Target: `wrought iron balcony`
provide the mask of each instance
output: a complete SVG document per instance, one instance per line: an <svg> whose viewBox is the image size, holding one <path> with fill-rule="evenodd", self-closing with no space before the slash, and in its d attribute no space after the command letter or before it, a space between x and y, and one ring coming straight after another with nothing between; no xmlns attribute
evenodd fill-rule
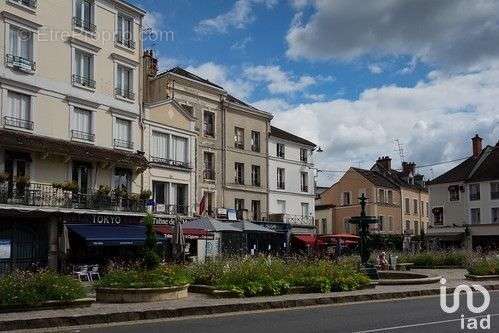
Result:
<svg viewBox="0 0 499 333"><path fill-rule="evenodd" d="M130 34L126 33L122 34L118 33L117 35L116 33L116 43L120 45L122 45L130 49L135 49L136 45L135 41L128 36Z"/></svg>
<svg viewBox="0 0 499 333"><path fill-rule="evenodd" d="M171 205L160 204L156 204L154 207L154 212L156 213L168 215L180 215L187 216L188 214L188 206L184 205L171 204Z"/></svg>
<svg viewBox="0 0 499 333"><path fill-rule="evenodd" d="M302 185L301 187L301 191L303 192L307 192L307 194L309 189L308 185Z"/></svg>
<svg viewBox="0 0 499 333"><path fill-rule="evenodd" d="M83 140L93 142L95 141L95 134L81 131L77 130L71 130L71 138L74 139Z"/></svg>
<svg viewBox="0 0 499 333"><path fill-rule="evenodd" d="M73 23L75 27L82 29L88 32L95 33L96 31L96 26L91 22L82 18L78 17L73 17Z"/></svg>
<svg viewBox="0 0 499 333"><path fill-rule="evenodd" d="M32 60L22 57L10 54L6 54L6 60L7 66L9 66L23 71L30 72L34 72L36 69L36 63Z"/></svg>
<svg viewBox="0 0 499 333"><path fill-rule="evenodd" d="M73 84L77 84L83 86L88 87L92 89L95 89L96 85L96 81L91 78L92 77L86 76L82 76L75 74L73 74L72 79Z"/></svg>
<svg viewBox="0 0 499 333"><path fill-rule="evenodd" d="M203 171L203 174L204 180L215 180L215 171L211 169L207 169Z"/></svg>
<svg viewBox="0 0 499 333"><path fill-rule="evenodd" d="M128 90L120 88L116 88L115 90L116 96L118 96L131 100L135 100L135 95L133 91L132 90Z"/></svg>
<svg viewBox="0 0 499 333"><path fill-rule="evenodd" d="M8 0L13 3L17 3L24 6L34 9L36 9L38 4L38 1L36 0Z"/></svg>
<svg viewBox="0 0 499 333"><path fill-rule="evenodd" d="M114 139L114 147L118 148L133 149L134 145L134 143L133 142L119 139Z"/></svg>
<svg viewBox="0 0 499 333"><path fill-rule="evenodd" d="M68 190L50 185L34 183L28 184L23 186L17 185L13 182L6 182L0 185L0 204L17 206L21 205L25 206L42 207L54 207L72 209L107 210L111 211L146 212L146 201L140 198L139 194L128 194L120 196L115 195L112 191L108 194L97 191L88 190L83 193L78 190Z"/></svg>
<svg viewBox="0 0 499 333"><path fill-rule="evenodd" d="M35 124L31 121L19 118L12 117L8 116L4 116L4 124L7 126L25 129L29 130L33 130Z"/></svg>
<svg viewBox="0 0 499 333"><path fill-rule="evenodd" d="M293 225L314 225L314 220L312 216L293 215L291 214L272 214L270 215L269 216L269 220L275 222L281 222Z"/></svg>
<svg viewBox="0 0 499 333"><path fill-rule="evenodd" d="M170 159L159 157L157 157L151 156L151 161L154 163L164 166L169 166L177 168L190 169L190 163L182 161L178 161Z"/></svg>

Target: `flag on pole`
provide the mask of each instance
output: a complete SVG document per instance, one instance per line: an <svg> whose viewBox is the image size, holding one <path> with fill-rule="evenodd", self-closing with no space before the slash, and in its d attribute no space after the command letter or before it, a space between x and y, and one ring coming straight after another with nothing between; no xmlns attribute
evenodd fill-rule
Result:
<svg viewBox="0 0 499 333"><path fill-rule="evenodd" d="M199 206L199 215L202 217L206 209L206 203L207 197L206 193L204 193L200 203Z"/></svg>

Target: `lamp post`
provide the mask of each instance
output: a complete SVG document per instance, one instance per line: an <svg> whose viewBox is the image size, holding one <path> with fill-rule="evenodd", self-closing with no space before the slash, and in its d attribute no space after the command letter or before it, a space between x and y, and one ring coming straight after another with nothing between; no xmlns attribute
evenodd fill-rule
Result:
<svg viewBox="0 0 499 333"><path fill-rule="evenodd" d="M377 218L373 216L367 216L366 211L366 203L367 199L363 193L362 196L359 198L361 207L361 212L360 216L352 217L349 221L349 223L357 225L359 230L360 240L360 250L361 262L362 266L367 267L367 263L369 259L370 255L370 250L367 245L367 237L369 233L368 228L370 224L374 224L379 222Z"/></svg>

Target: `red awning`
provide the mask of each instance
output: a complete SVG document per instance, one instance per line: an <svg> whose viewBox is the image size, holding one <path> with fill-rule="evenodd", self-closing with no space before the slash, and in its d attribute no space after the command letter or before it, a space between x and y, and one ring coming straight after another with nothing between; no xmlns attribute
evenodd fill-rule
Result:
<svg viewBox="0 0 499 333"><path fill-rule="evenodd" d="M294 238L303 244L306 245L313 247L318 246L325 244L322 240L320 240L316 235L312 235L309 234L305 235L294 235Z"/></svg>
<svg viewBox="0 0 499 333"><path fill-rule="evenodd" d="M203 239L211 236L211 233L203 229L197 229L185 228L183 229L182 229L185 237L189 239ZM167 225L157 225L156 224L155 229L156 232L161 234L166 235L167 238L171 238L171 237L173 233L173 226Z"/></svg>
<svg viewBox="0 0 499 333"><path fill-rule="evenodd" d="M360 237L355 235L349 234L335 234L333 235L328 236L332 238L351 239L360 239Z"/></svg>

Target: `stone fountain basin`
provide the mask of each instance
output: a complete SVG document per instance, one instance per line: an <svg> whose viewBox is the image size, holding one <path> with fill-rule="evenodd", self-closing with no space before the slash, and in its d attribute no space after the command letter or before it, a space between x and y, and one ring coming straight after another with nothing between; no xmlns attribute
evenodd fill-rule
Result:
<svg viewBox="0 0 499 333"><path fill-rule="evenodd" d="M440 282L441 276L430 276L426 274L410 272L400 271L378 271L379 276L378 285L410 285L427 284L431 284Z"/></svg>

